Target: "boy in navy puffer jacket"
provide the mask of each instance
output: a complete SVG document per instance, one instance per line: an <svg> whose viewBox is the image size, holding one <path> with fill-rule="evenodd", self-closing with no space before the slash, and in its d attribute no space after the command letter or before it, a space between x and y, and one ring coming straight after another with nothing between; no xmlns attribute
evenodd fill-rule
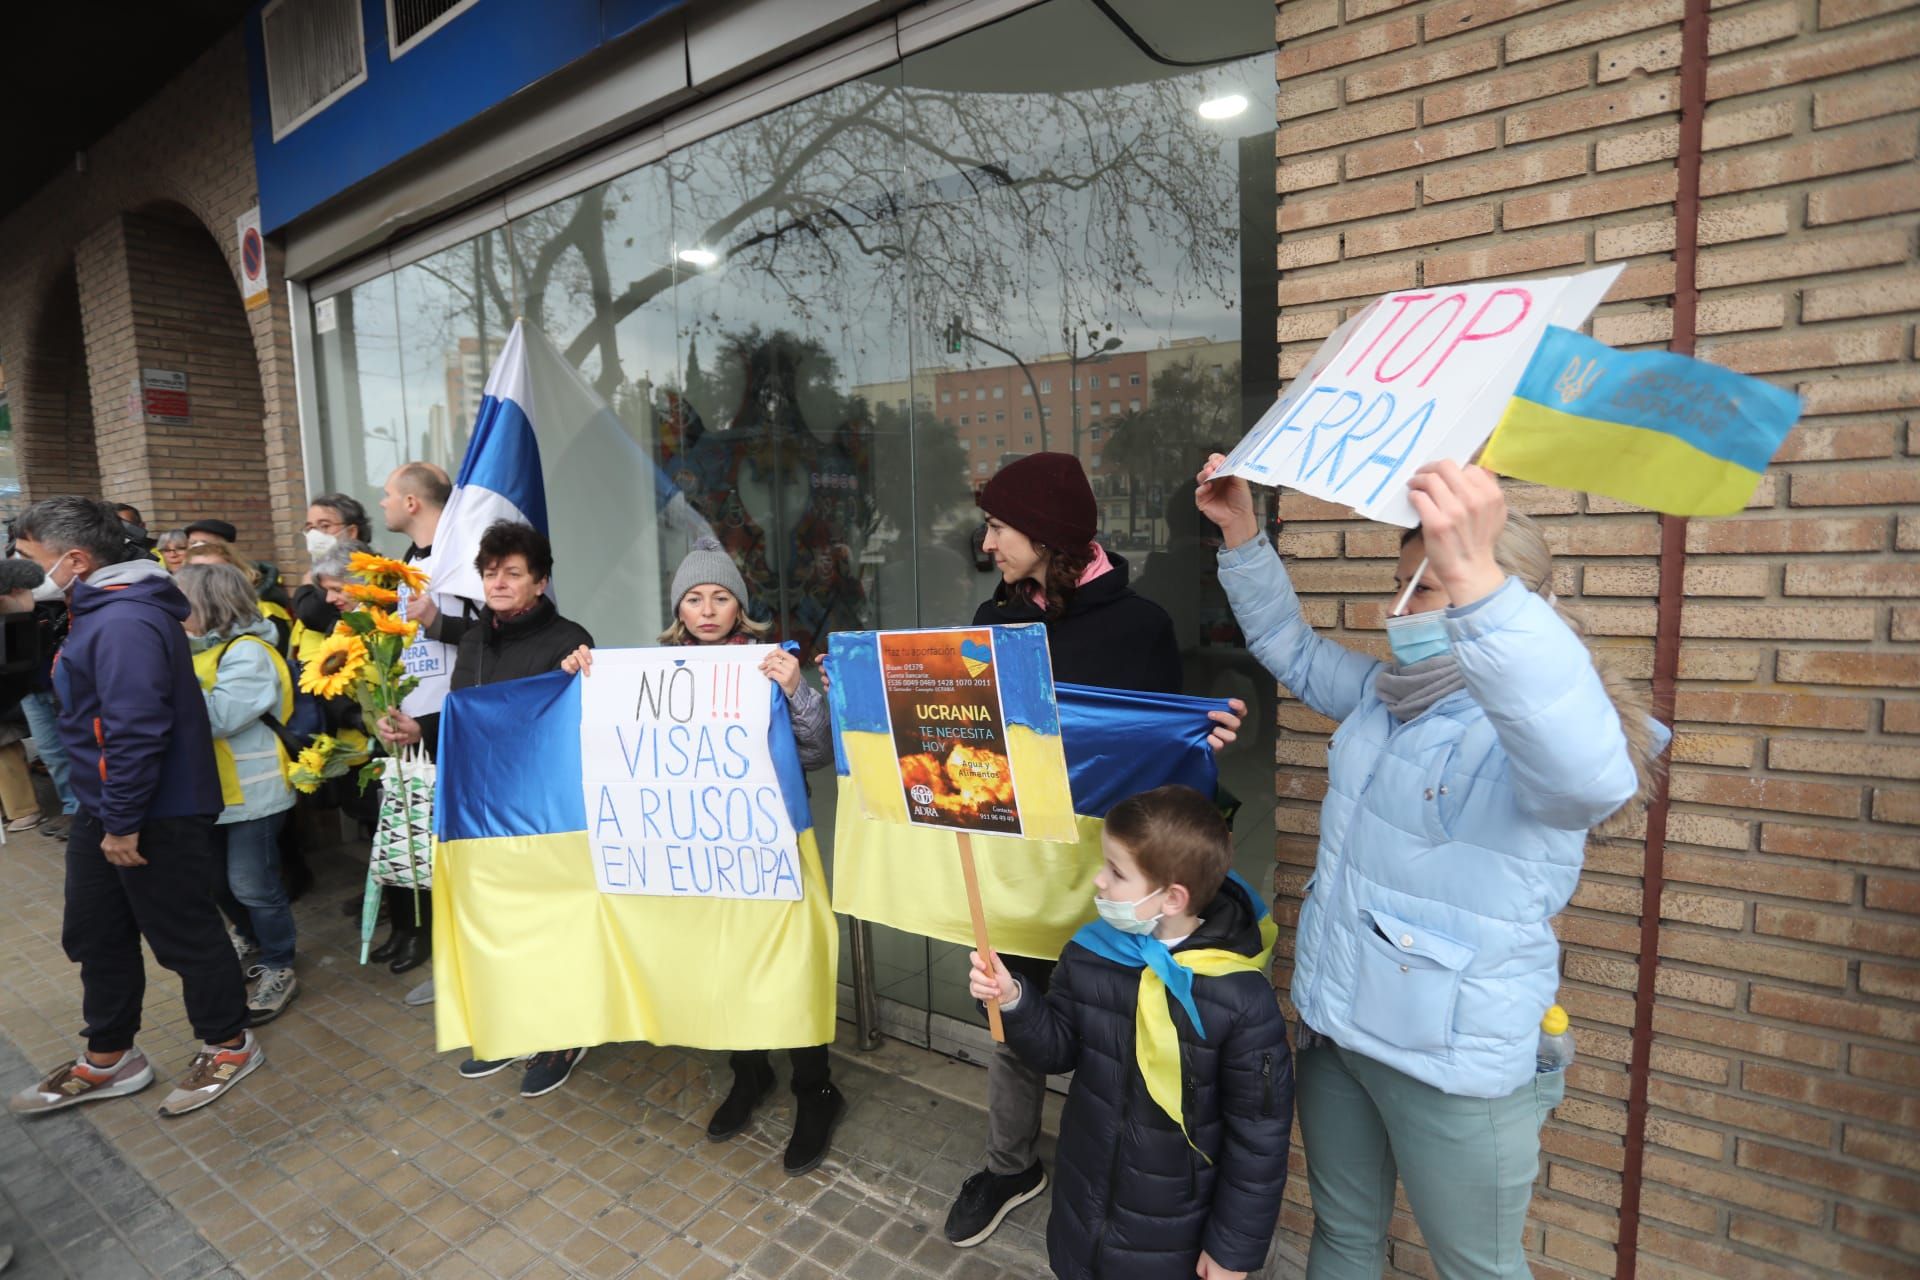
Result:
<svg viewBox="0 0 1920 1280"><path fill-rule="evenodd" d="M1064 1280L1100 1277L1236 1280L1263 1265L1278 1217L1286 1177L1293 1090L1286 1032L1267 973L1275 931L1264 905L1230 869L1232 850L1227 826L1214 804L1189 787L1167 786L1130 798L1108 813L1103 838L1106 865L1095 880L1099 918L1069 942L1045 998L1027 998L998 956L973 954L972 991L976 999L1000 999L1008 1041L1031 1067L1050 1073L1075 1071L1062 1122L1048 1239L1051 1269Z"/></svg>

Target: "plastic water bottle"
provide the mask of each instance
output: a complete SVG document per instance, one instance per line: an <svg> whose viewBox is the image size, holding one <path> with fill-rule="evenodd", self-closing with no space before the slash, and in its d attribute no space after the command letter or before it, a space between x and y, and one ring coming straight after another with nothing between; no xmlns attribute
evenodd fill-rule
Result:
<svg viewBox="0 0 1920 1280"><path fill-rule="evenodd" d="M1571 1064L1575 1055L1574 1037L1569 1028L1569 1019L1565 1010L1556 1004L1548 1009L1542 1019L1536 1062L1537 1072L1542 1074L1562 1072Z"/></svg>

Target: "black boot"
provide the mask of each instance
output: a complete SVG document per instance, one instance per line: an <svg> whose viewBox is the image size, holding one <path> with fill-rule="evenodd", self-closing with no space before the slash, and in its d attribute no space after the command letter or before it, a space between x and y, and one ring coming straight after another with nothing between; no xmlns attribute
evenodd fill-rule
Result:
<svg viewBox="0 0 1920 1280"><path fill-rule="evenodd" d="M832 1083L818 1087L797 1091L794 1130L784 1157L784 1169L791 1176L800 1176L812 1171L822 1163L827 1155L833 1131L845 1110L844 1098Z"/></svg>
<svg viewBox="0 0 1920 1280"><path fill-rule="evenodd" d="M742 1131L748 1123L754 1109L774 1087L775 1079L771 1067L763 1056L735 1063L730 1091L712 1117L707 1129L709 1140L716 1142L725 1141Z"/></svg>
<svg viewBox="0 0 1920 1280"><path fill-rule="evenodd" d="M401 943L393 953L389 966L390 971L396 974L404 973L417 967L431 958L431 934L424 932L403 934Z"/></svg>
<svg viewBox="0 0 1920 1280"><path fill-rule="evenodd" d="M408 935L398 928L392 928L386 939L371 949L369 953L369 960L377 963L389 961L396 955L402 943Z"/></svg>

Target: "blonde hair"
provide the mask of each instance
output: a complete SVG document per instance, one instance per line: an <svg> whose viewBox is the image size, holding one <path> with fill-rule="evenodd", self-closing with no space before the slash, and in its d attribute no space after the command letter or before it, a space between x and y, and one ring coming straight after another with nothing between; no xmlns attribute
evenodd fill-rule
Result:
<svg viewBox="0 0 1920 1280"><path fill-rule="evenodd" d="M1495 563L1545 601L1586 647L1605 691L1618 716L1638 784L1635 794L1600 826L1605 827L1644 805L1652 794L1662 766L1655 742L1650 693L1604 663L1588 640L1582 622L1559 601L1552 590L1553 558L1541 528L1530 516L1509 508L1504 526L1494 546ZM1417 527L1406 534L1403 543L1421 535Z"/></svg>
<svg viewBox="0 0 1920 1280"><path fill-rule="evenodd" d="M238 550L229 544L215 540L209 540L188 546L187 553L189 563L196 557L209 556L240 571L246 578L250 586L258 588L260 580L260 572L254 564L242 557Z"/></svg>

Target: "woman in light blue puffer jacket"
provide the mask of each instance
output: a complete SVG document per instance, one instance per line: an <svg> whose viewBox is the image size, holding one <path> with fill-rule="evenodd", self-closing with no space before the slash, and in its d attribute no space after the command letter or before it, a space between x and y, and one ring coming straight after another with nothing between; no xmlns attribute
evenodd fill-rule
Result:
<svg viewBox="0 0 1920 1280"><path fill-rule="evenodd" d="M1378 1280L1398 1176L1441 1277L1526 1277L1521 1231L1537 1168L1539 1127L1564 1090L1562 1074L1535 1074L1539 1023L1557 992L1559 951L1550 923L1576 889L1587 831L1641 796L1666 735L1621 683L1608 681L1552 598L1550 554L1536 525L1508 508L1491 474L1445 461L1420 469L1408 486L1422 525L1403 542L1396 582L1420 575L1402 619L1388 629L1396 661L1384 663L1313 633L1278 556L1259 532L1245 480L1210 478L1223 459L1216 454L1199 475L1198 505L1224 532L1218 572L1251 651L1297 698L1340 724L1331 741L1317 862L1298 921L1291 995L1303 1024L1295 1071L1315 1218L1309 1280Z"/></svg>

